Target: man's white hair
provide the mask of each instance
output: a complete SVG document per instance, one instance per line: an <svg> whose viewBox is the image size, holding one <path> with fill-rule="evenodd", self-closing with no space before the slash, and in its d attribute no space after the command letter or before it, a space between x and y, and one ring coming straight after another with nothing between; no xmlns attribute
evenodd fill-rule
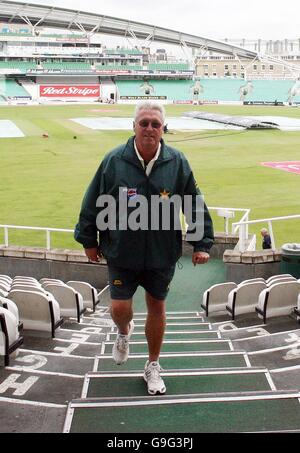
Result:
<svg viewBox="0 0 300 453"><path fill-rule="evenodd" d="M142 101L136 105L135 112L135 120L136 120L141 110L154 110L159 112L162 118L163 124L165 120L165 110L162 104L161 104L154 102L146 101Z"/></svg>
<svg viewBox="0 0 300 453"><path fill-rule="evenodd" d="M262 228L261 231L261 233L268 233L268 230L266 228Z"/></svg>

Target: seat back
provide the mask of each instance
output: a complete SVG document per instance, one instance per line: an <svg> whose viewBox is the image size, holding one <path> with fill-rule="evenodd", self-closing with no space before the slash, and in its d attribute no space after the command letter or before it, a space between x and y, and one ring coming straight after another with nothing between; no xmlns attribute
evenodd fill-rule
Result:
<svg viewBox="0 0 300 453"><path fill-rule="evenodd" d="M266 283L270 283L273 279L276 279L286 277L292 277L292 275L290 274L285 273L287 274L277 274L270 277L266 280Z"/></svg>
<svg viewBox="0 0 300 453"><path fill-rule="evenodd" d="M272 279L267 285L268 287L273 285L277 283L292 281L296 281L297 279L291 276L287 276L285 277L281 277L280 279L280 277Z"/></svg>
<svg viewBox="0 0 300 453"><path fill-rule="evenodd" d="M6 308L12 313L13 313L16 318L18 323L19 323L19 313L17 305L11 300L0 296L0 306L4 307L2 308Z"/></svg>
<svg viewBox="0 0 300 453"><path fill-rule="evenodd" d="M49 300L46 294L34 291L16 290L12 290L9 294L9 298L17 305L19 312L20 319L24 325L24 329L42 330L50 332L52 326L51 321L51 315L49 303ZM56 301L52 301L54 318L54 322L58 321L60 317L60 311L58 303Z"/></svg>
<svg viewBox="0 0 300 453"><path fill-rule="evenodd" d="M204 292L203 297L203 302L201 306L206 310L206 315L210 314L213 312L223 311L226 310L226 305L228 300L228 296L230 292L237 287L236 282L225 282L227 283L222 283L214 285Z"/></svg>
<svg viewBox="0 0 300 453"><path fill-rule="evenodd" d="M0 306L0 317L2 318L2 322L0 319L0 355L4 356L7 353L6 348L6 339L4 331L6 330L8 335L8 346L12 345L19 337L18 326L18 322L15 316L8 310Z"/></svg>
<svg viewBox="0 0 300 453"><path fill-rule="evenodd" d="M93 286L86 282L78 281L68 281L66 284L74 289L79 293L80 293L83 299L83 303L85 307L94 309L95 306L98 301L97 291Z"/></svg>
<svg viewBox="0 0 300 453"><path fill-rule="evenodd" d="M245 284L252 283L260 282L264 283L266 282L264 278L252 278L254 279L249 279L245 280L238 284L238 286L241 286Z"/></svg>
<svg viewBox="0 0 300 453"><path fill-rule="evenodd" d="M259 296L261 292L266 288L266 283L261 281L256 281L258 282L254 282L246 283L238 287L235 291L236 293L234 303L235 304L234 311L235 315L239 315L239 314L255 312L255 308L258 303Z"/></svg>
<svg viewBox="0 0 300 453"><path fill-rule="evenodd" d="M286 281L288 282L275 283L269 287L260 294L258 304L258 308L263 311L265 308L266 317L273 317L282 315L286 315L290 314L294 307L296 307L300 291L300 283L296 281Z"/></svg>
<svg viewBox="0 0 300 453"><path fill-rule="evenodd" d="M79 309L82 310L83 308L83 303L82 296L74 289L66 285L49 283L43 285L44 290L50 292L55 298L59 304L61 311L63 315L70 316L77 315L77 299L79 302ZM77 293L78 297L75 297Z"/></svg>

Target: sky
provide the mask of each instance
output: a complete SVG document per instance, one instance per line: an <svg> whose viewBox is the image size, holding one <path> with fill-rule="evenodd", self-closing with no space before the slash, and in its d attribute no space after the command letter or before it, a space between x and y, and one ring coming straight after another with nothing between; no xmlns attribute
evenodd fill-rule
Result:
<svg viewBox="0 0 300 453"><path fill-rule="evenodd" d="M98 13L160 26L200 36L218 40L243 38L248 39L293 39L300 38L300 0L191 0L153 0L146 2L139 0L108 0L104 1L94 0L29 0L30 3L44 4Z"/></svg>

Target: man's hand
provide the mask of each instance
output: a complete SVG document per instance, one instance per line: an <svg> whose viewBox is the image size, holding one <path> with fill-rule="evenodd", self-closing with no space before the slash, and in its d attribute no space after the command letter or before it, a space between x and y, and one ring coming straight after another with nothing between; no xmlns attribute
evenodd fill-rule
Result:
<svg viewBox="0 0 300 453"><path fill-rule="evenodd" d="M192 257L192 261L194 265L195 267L196 265L197 264L204 264L208 262L209 258L210 257L208 253L199 251L200 252L194 252Z"/></svg>
<svg viewBox="0 0 300 453"><path fill-rule="evenodd" d="M99 262L102 256L97 246L93 248L85 248L84 250L86 255L91 261L95 262Z"/></svg>

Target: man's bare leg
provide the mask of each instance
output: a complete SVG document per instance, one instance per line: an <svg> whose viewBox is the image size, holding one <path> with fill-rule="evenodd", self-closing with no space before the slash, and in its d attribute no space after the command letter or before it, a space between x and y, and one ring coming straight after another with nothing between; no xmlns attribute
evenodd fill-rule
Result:
<svg viewBox="0 0 300 453"><path fill-rule="evenodd" d="M154 362L158 361L163 340L165 329L166 320L165 309L165 300L156 299L146 292L146 300L148 311L145 326L145 333L147 340L148 344L149 356L149 362Z"/></svg>
<svg viewBox="0 0 300 453"><path fill-rule="evenodd" d="M132 303L132 299L120 300L112 299L111 302L110 312L113 320L117 326L120 334L128 335L129 331L129 324L133 317Z"/></svg>

